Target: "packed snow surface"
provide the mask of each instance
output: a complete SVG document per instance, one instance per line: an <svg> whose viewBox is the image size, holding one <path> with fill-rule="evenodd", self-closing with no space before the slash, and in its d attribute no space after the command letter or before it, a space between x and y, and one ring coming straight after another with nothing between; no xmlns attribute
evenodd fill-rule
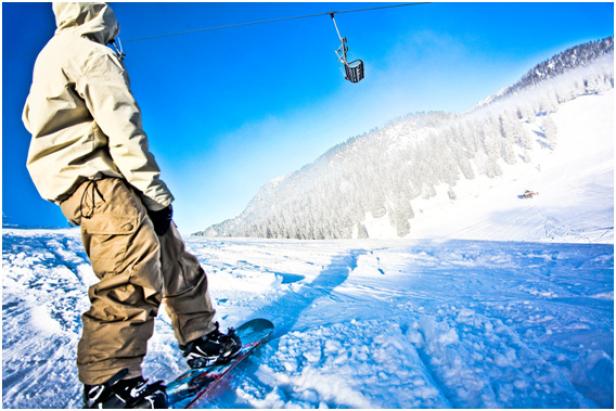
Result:
<svg viewBox="0 0 616 411"><path fill-rule="evenodd" d="M394 241L290 241L189 239L188 246L198 256L208 274L221 325L230 327L250 318L267 317L277 325L273 339L242 364L208 402L200 404L203 408L354 408L613 407L613 245L592 244L527 243L461 240L453 241L402 240ZM80 388L75 365L76 347L80 331L80 314L88 307L87 288L95 280L76 230L54 231L5 230L3 234L3 404L4 408L80 407ZM166 315L160 315L143 370L147 378L171 379L186 369Z"/></svg>
<svg viewBox="0 0 616 411"><path fill-rule="evenodd" d="M549 116L558 127L558 141L553 149L538 151L531 162L503 166L503 175L494 179L483 177L459 182L456 187L456 200L449 199L445 184L434 198L415 201L418 216L414 219L410 238L448 238L488 240L501 239L520 241L595 243L613 243L614 193L613 175L614 149L614 90L600 94L583 96L561 105L558 111ZM376 233L373 237L388 237L377 231L385 225L382 218L369 225ZM540 135L540 120L525 125L531 133ZM539 194L529 199L518 198L528 189Z"/></svg>

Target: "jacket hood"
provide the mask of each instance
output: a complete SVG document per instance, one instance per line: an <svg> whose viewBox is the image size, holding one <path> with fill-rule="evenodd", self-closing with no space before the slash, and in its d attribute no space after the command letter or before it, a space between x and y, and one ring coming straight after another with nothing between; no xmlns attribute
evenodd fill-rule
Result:
<svg viewBox="0 0 616 411"><path fill-rule="evenodd" d="M82 36L86 36L99 43L106 44L110 42L118 35L119 29L119 25L112 9L105 3L76 3L54 2L52 7L55 17L57 29L56 33L69 29L74 30Z"/></svg>

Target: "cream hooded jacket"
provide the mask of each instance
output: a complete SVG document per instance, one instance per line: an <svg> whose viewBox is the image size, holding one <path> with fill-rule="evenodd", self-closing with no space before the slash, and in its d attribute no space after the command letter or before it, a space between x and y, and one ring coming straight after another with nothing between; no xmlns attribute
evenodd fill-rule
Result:
<svg viewBox="0 0 616 411"><path fill-rule="evenodd" d="M145 205L155 211L166 207L174 200L165 183L160 179L160 170L148 148L147 137L142 128L141 113L130 91L127 74L121 62L113 51L106 45L118 34L118 25L114 13L105 3L53 3L57 29L54 35L37 57L34 69L32 85L23 112L23 122L32 136L28 154L27 167L35 185L43 198L58 203L67 198L82 181L107 176L123 178L141 192Z"/></svg>

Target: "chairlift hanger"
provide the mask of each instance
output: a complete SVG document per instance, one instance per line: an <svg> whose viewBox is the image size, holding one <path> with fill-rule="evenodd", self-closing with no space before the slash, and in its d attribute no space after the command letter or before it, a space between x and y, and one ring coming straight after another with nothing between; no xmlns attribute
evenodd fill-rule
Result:
<svg viewBox="0 0 616 411"><path fill-rule="evenodd" d="M349 50L346 37L342 37L335 19L335 12L330 12L330 16L334 25L338 37L341 43L340 47L334 51L335 52L339 60L343 65L345 69L345 79L353 83L357 83L363 79L365 75L364 64L360 58L349 62L347 58L348 49Z"/></svg>
<svg viewBox="0 0 616 411"><path fill-rule="evenodd" d="M338 58L345 68L345 78L353 83L357 83L363 79L365 74L363 60L357 59L349 62L347 59L348 46L346 37L342 37L335 20L335 14L356 13L395 8L414 6L429 4L429 2L417 2L415 3L403 3L354 9L347 9L310 14L258 20L204 27L190 30L129 39L125 40L126 43L154 40L162 38L219 30L239 28L249 26L277 23L278 22L310 18L315 17L329 15L332 20L341 45L335 52Z"/></svg>

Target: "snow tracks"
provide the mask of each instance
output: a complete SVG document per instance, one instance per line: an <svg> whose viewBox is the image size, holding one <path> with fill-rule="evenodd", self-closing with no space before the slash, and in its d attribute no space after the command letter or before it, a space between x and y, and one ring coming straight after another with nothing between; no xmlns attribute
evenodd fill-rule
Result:
<svg viewBox="0 0 616 411"><path fill-rule="evenodd" d="M188 242L208 273L212 293L222 326L232 326L250 318L265 317L276 323L276 333L268 344L259 349L203 406L210 408L282 407L393 408L467 408L486 407L541 408L612 407L613 390L613 246L462 241L434 242L201 240ZM80 329L79 314L87 308L86 289L94 279L76 233L32 233L11 230L3 235L3 407L77 407L80 389L74 364L75 350ZM185 368L166 315L161 314L144 366L145 377L170 379Z"/></svg>

